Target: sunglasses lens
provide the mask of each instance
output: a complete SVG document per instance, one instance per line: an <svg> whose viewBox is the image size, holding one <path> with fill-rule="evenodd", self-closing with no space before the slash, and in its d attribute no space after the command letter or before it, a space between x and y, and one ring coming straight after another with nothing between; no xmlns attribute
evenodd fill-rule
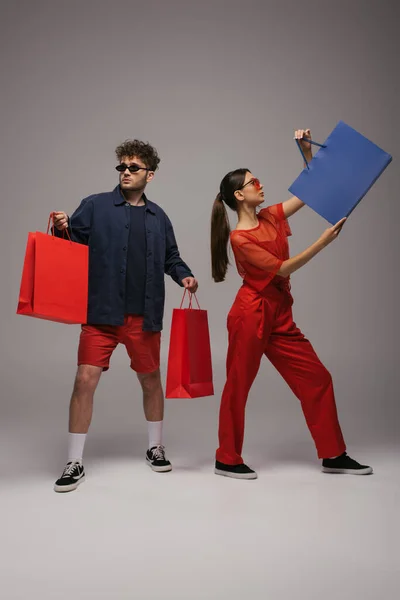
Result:
<svg viewBox="0 0 400 600"><path fill-rule="evenodd" d="M254 181L254 186L258 192L261 188L261 184L259 180L260 179L255 178Z"/></svg>
<svg viewBox="0 0 400 600"><path fill-rule="evenodd" d="M137 165L131 165L129 166L123 163L121 164L120 164L115 167L118 172L124 172L127 168L130 172L131 173L135 173L139 171L140 169L141 168Z"/></svg>

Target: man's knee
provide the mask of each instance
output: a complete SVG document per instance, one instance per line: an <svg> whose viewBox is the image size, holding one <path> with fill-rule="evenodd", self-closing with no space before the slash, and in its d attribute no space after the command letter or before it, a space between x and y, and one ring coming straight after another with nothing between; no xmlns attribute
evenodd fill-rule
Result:
<svg viewBox="0 0 400 600"><path fill-rule="evenodd" d="M102 370L100 367L96 367L91 365L80 365L76 375L74 389L75 393L82 393L92 391L96 389Z"/></svg>
<svg viewBox="0 0 400 600"><path fill-rule="evenodd" d="M137 373L137 376L144 392L151 392L160 387L161 383L160 370L158 369L150 373Z"/></svg>

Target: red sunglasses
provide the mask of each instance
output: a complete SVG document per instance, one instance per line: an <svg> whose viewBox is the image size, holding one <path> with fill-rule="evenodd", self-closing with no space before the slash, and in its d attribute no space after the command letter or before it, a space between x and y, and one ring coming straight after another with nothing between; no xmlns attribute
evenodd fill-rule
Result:
<svg viewBox="0 0 400 600"><path fill-rule="evenodd" d="M257 178L253 178L250 180L240 188L239 188L240 190L247 186L251 184L253 184L256 190L259 191L260 191L261 187L261 183L259 179Z"/></svg>

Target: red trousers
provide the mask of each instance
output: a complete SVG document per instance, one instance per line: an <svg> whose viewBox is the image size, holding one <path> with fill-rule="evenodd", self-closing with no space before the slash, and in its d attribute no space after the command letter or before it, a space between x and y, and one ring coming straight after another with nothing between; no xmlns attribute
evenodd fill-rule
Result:
<svg viewBox="0 0 400 600"><path fill-rule="evenodd" d="M250 389L258 371L263 353L277 369L300 401L307 424L316 446L319 459L341 455L346 449L338 419L331 375L321 363L310 343L296 326L293 320L292 309L293 299L288 289L276 287L271 283L262 294L244 284L239 291L228 316L229 345L227 359L227 380L222 394L219 423L219 447L216 454L216 460L226 464L234 465L243 463L241 455L244 435L245 407Z"/></svg>

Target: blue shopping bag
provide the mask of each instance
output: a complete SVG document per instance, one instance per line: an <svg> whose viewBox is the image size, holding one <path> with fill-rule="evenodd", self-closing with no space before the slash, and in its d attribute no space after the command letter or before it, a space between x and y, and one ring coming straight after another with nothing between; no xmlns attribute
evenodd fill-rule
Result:
<svg viewBox="0 0 400 600"><path fill-rule="evenodd" d="M296 141L306 163L306 167L288 190L333 225L343 218L348 217L386 168L392 160L392 156L384 151L354 129L340 121L323 144L311 143L321 147L308 165L298 140Z"/></svg>

